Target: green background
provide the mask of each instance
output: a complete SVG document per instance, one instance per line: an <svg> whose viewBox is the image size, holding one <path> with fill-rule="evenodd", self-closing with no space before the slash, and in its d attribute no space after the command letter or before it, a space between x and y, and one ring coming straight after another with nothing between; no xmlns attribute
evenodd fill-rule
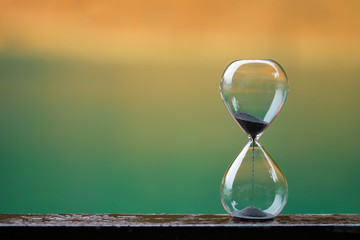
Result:
<svg viewBox="0 0 360 240"><path fill-rule="evenodd" d="M13 52L1 52L0 57L0 133L0 213L225 213L220 203L219 186L225 170L247 141L246 136L231 118L221 100L218 87L222 72L233 59L221 58L207 60L194 58L188 61L169 60L165 62L137 61L111 62L91 61L17 54ZM360 200L359 181L360 162L358 157L359 139L359 70L357 65L334 62L313 65L296 63L290 58L280 56L276 60L282 64L289 78L290 90L287 102L278 116L259 140L275 159L285 174L289 187L289 198L283 213L358 213Z"/></svg>

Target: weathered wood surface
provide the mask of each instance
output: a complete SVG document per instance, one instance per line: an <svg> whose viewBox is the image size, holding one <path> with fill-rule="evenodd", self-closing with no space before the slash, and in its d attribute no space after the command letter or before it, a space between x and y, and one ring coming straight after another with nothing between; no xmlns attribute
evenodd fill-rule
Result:
<svg viewBox="0 0 360 240"><path fill-rule="evenodd" d="M32 237L38 239L109 239L129 239L133 238L166 239L215 239L253 237L274 237L283 239L293 237L318 237L332 239L360 239L360 214L308 215L280 215L269 221L247 221L234 219L226 215L192 214L188 215L152 214L80 214L0 214L0 238L9 239L17 239L21 237Z"/></svg>

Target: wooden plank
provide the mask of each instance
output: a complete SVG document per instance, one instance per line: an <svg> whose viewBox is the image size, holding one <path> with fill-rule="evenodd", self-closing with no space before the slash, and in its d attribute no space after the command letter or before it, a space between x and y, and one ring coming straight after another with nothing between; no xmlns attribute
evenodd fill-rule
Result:
<svg viewBox="0 0 360 240"><path fill-rule="evenodd" d="M282 239L294 237L318 237L330 239L360 239L360 214L302 215L304 214L280 215L269 221L247 221L234 219L227 215L195 214L106 214L0 214L0 237L7 237L3 239L31 238L42 239L132 239L139 238L162 239L213 239L253 237L274 237Z"/></svg>

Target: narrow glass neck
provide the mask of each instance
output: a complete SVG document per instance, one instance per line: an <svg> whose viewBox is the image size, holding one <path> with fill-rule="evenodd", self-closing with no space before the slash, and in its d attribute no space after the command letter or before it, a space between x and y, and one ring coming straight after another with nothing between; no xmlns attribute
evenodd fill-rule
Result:
<svg viewBox="0 0 360 240"><path fill-rule="evenodd" d="M252 142L258 143L258 141L261 135L260 134L258 135L254 138L252 136L248 135L249 141Z"/></svg>
<svg viewBox="0 0 360 240"><path fill-rule="evenodd" d="M246 146L249 148L262 148L261 144L258 142L258 138L252 139L254 138L249 137L249 141Z"/></svg>

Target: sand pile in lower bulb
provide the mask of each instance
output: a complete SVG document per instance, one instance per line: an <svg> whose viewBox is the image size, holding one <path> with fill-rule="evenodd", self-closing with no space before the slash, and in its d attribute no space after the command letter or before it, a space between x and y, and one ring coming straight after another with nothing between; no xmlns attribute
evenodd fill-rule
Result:
<svg viewBox="0 0 360 240"><path fill-rule="evenodd" d="M233 212L233 216L238 218L249 219L269 219L274 218L274 215L267 213L266 213L258 208L251 206L249 206L239 211Z"/></svg>

